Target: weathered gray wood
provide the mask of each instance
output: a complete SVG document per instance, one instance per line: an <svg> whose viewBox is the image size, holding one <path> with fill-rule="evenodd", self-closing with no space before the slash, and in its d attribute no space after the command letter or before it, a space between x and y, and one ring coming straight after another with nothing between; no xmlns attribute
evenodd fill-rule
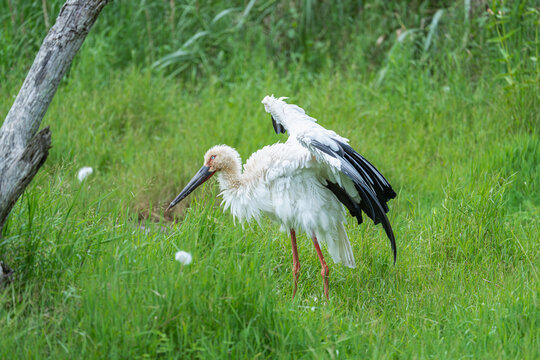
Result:
<svg viewBox="0 0 540 360"><path fill-rule="evenodd" d="M47 157L50 144L50 131L45 129L36 135L41 123L62 78L71 64L74 57L97 18L103 8L111 0L68 0L62 8L54 26L50 30L45 38L30 70L13 105L0 129L0 237L2 227L8 214L15 203Z"/></svg>
<svg viewBox="0 0 540 360"><path fill-rule="evenodd" d="M18 157L10 159L10 163L6 165L6 170L0 178L0 204L6 205L0 208L0 230L2 229L8 214L16 201L30 182L47 158L49 150L51 146L51 134L48 126L30 140L25 149Z"/></svg>

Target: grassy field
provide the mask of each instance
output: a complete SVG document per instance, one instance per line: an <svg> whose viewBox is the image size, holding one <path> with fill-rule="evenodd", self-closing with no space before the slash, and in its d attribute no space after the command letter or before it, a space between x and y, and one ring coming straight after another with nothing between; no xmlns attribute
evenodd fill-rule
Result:
<svg viewBox="0 0 540 360"><path fill-rule="evenodd" d="M508 358L535 359L540 357L540 94L538 62L538 8L529 2L489 2L496 16L474 8L468 16L462 6L432 1L408 3L372 1L354 17L346 4L329 9L310 1L274 2L243 2L215 21L225 8L218 2L199 10L197 21L190 21L194 2L174 8L142 1L139 12L125 1L109 5L81 50L42 123L51 127L53 145L47 162L15 206L0 238L0 258L16 270L13 282L0 288L0 358L329 358ZM286 138L275 135L260 100L267 95L288 96L325 126L349 138L352 145L384 173L399 195L388 205L398 247L398 263L393 267L390 248L382 227L366 223L359 227L351 217L347 229L358 264L356 270L330 264L330 300L324 303L318 258L308 237L299 236L300 284L294 301L290 241L271 221L234 226L231 215L222 211L216 182L209 181L171 216L164 217L164 208L201 166L205 150L221 142L237 148L245 161L254 150ZM38 4L0 15L5 36L1 39L0 119L6 116L43 34L44 16ZM188 55L167 57L202 28L209 32ZM193 262L185 267L173 259L178 249L193 253ZM95 172L81 184L77 179L77 170L90 165ZM113 25L120 15L140 19ZM237 22L216 25L232 12ZM27 32L15 31L24 13ZM59 11L58 1L49 3L49 14ZM335 29L342 19L344 33ZM331 14L323 27L324 11Z"/></svg>

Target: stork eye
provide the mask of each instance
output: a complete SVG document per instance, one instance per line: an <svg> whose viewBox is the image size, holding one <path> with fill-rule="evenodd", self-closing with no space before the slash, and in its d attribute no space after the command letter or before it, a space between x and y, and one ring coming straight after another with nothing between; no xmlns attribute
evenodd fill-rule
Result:
<svg viewBox="0 0 540 360"><path fill-rule="evenodd" d="M211 156L211 160L213 160L217 157L214 155L213 155Z"/></svg>

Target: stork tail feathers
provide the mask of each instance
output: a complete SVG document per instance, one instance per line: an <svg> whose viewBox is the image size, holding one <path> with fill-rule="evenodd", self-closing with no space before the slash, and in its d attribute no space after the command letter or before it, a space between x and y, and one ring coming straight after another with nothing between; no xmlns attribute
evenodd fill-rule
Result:
<svg viewBox="0 0 540 360"><path fill-rule="evenodd" d="M325 235L319 233L318 239L322 242L326 243L328 251L330 255L335 263L341 263L346 266L350 268L355 268L356 266L353 250L352 249L343 224L339 224L337 227L335 232L330 232Z"/></svg>

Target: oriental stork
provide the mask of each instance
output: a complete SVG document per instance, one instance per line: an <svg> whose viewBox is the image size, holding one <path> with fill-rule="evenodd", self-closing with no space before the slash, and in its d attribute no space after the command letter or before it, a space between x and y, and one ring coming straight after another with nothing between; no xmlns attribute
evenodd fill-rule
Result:
<svg viewBox="0 0 540 360"><path fill-rule="evenodd" d="M274 128L277 133L288 131L289 139L285 142L266 146L252 154L245 164L243 171L240 156L236 150L226 145L217 145L208 150L204 157L204 165L167 208L168 211L216 173L220 187L225 209L229 209L235 218L242 220L259 219L263 214L280 223L282 230L290 233L293 257L294 288L292 298L296 294L300 268L296 239L296 230L304 231L311 237L321 265L325 296L328 300L328 280L329 270L322 253L319 242L325 243L333 261L352 268L356 266L353 252L343 224L345 220L345 207L361 224L363 210L376 224L381 222L391 242L395 264L396 248L393 232L386 215L388 209L386 202L396 195L390 185L378 170L348 145L348 140L316 124L314 119L306 115L303 109L295 105L285 103L282 99L266 96L262 102L271 115Z"/></svg>

